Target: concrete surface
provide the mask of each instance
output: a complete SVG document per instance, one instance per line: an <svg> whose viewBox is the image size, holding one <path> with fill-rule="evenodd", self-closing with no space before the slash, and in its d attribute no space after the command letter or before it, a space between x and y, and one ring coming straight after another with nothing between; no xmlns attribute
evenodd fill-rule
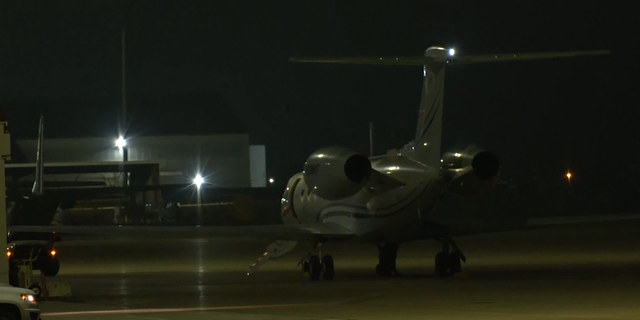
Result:
<svg viewBox="0 0 640 320"><path fill-rule="evenodd" d="M373 272L377 259L377 250L372 246L326 244L324 251L333 255L336 262L336 280L311 283L295 266L304 251L301 247L282 259L270 262L256 275L247 278L245 270L262 252L268 242L246 239L208 239L123 241L67 239L57 246L62 267L59 279L71 283L74 298L64 301L46 301L41 304L43 318L70 319L176 319L496 319L640 319L640 222L562 227L461 238L456 240L469 260L463 267L463 273L453 278L441 279L434 277L433 259L440 246L434 242L422 241L403 246L399 252L398 268L403 277L390 279L377 278Z"/></svg>

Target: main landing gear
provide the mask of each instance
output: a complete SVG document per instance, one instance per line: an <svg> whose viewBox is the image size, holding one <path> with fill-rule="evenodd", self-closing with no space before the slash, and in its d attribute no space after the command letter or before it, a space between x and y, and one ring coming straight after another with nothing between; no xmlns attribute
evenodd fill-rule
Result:
<svg viewBox="0 0 640 320"><path fill-rule="evenodd" d="M451 238L436 239L442 244L442 251L436 254L435 261L435 272L438 277L448 277L460 272L461 272L461 262L466 261L466 257L462 253L459 248ZM396 269L396 263L397 253L399 246L395 243L378 244L379 262L376 268L376 274L381 277L395 277L400 275Z"/></svg>
<svg viewBox="0 0 640 320"><path fill-rule="evenodd" d="M438 239L438 240L442 245L442 251L437 253L435 257L435 272L436 276L441 277L448 277L452 276L456 273L461 272L461 261L466 262L466 257L462 253L459 248L452 239L448 238Z"/></svg>
<svg viewBox="0 0 640 320"><path fill-rule="evenodd" d="M326 280L333 280L335 274L333 257L330 255L324 255L321 260L320 258L322 255L322 244L318 243L314 248L300 263L303 272L307 273L312 281L317 281L321 277Z"/></svg>
<svg viewBox="0 0 640 320"><path fill-rule="evenodd" d="M376 274L381 277L391 277L400 276L396 269L396 263L397 253L399 246L395 243L387 243L378 245L379 258L379 262L376 268Z"/></svg>
<svg viewBox="0 0 640 320"><path fill-rule="evenodd" d="M439 238L438 240L442 245L442 251L437 253L435 257L435 274L439 277L450 277L457 273L461 272L461 263L466 262L466 258L452 238ZM321 277L326 280L333 280L334 276L334 261L332 255L326 255L322 256L322 244L318 243L311 252L301 259L300 264L303 272L308 274L310 279L314 281L320 280ZM381 277L396 277L400 275L396 268L396 261L399 245L395 243L378 244L379 262L376 268L376 274Z"/></svg>

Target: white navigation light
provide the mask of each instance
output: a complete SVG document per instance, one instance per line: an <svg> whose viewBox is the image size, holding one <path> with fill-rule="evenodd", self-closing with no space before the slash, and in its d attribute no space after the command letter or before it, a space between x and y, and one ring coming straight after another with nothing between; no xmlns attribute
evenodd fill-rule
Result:
<svg viewBox="0 0 640 320"><path fill-rule="evenodd" d="M448 51L450 56L454 56L455 54L455 49L451 48L450 47L449 51Z"/></svg>
<svg viewBox="0 0 640 320"><path fill-rule="evenodd" d="M269 181L270 184L272 184L276 181L272 178L270 178Z"/></svg>
<svg viewBox="0 0 640 320"><path fill-rule="evenodd" d="M204 182L204 178L199 174L193 179L193 183L197 186L195 187L200 188L201 186Z"/></svg>
<svg viewBox="0 0 640 320"><path fill-rule="evenodd" d="M127 144L126 140L121 136L116 140L116 145L118 148L122 148L126 146Z"/></svg>

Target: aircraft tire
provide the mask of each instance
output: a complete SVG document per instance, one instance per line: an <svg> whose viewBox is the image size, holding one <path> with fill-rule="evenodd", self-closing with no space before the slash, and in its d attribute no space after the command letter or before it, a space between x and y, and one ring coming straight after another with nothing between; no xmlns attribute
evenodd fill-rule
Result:
<svg viewBox="0 0 640 320"><path fill-rule="evenodd" d="M448 260L447 262L449 267L450 273L454 274L457 273L461 272L461 259L459 253L454 251L449 255Z"/></svg>
<svg viewBox="0 0 640 320"><path fill-rule="evenodd" d="M444 252L438 252L435 257L435 273L437 277L447 277L451 275L450 269L448 263L448 256L446 256Z"/></svg>
<svg viewBox="0 0 640 320"><path fill-rule="evenodd" d="M320 277L322 269L322 265L318 256L314 255L310 257L309 262L309 276L312 281L316 281L320 279Z"/></svg>
<svg viewBox="0 0 640 320"><path fill-rule="evenodd" d="M323 278L326 280L333 280L334 276L334 261L331 255L325 255L322 260L322 264L324 269Z"/></svg>
<svg viewBox="0 0 640 320"><path fill-rule="evenodd" d="M385 265L379 263L379 264L376 265L376 274L380 277L391 277L392 275L392 271Z"/></svg>

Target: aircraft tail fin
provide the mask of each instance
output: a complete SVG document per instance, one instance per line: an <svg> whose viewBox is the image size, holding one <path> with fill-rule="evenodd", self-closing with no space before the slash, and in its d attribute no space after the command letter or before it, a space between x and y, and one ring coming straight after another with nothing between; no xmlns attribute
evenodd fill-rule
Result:
<svg viewBox="0 0 640 320"><path fill-rule="evenodd" d="M43 187L44 189L43 181L43 177L44 165L43 161L44 151L44 117L45 116L41 115L39 125L39 130L37 144L36 166L35 173L35 177L33 186L32 191L33 194L43 194Z"/></svg>
<svg viewBox="0 0 640 320"><path fill-rule="evenodd" d="M424 78L415 138L409 146L407 154L416 160L426 165L440 167L444 84L444 66L452 64L459 65L530 60L564 58L604 55L609 54L610 50L588 51L560 52L501 54L477 55L457 55L453 49L447 49L440 47L429 47L423 56L411 57L293 57L289 61L298 62L346 64L381 65L404 66L422 66Z"/></svg>

